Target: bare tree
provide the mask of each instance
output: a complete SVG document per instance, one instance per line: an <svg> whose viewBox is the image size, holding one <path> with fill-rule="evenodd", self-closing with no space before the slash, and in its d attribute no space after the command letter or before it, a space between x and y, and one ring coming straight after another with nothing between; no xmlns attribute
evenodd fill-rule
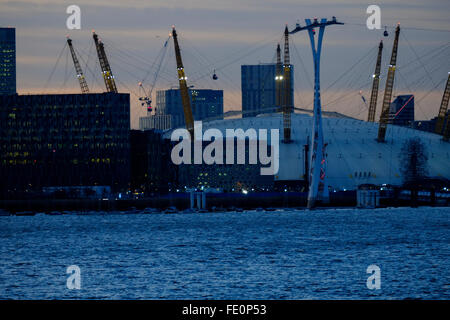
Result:
<svg viewBox="0 0 450 320"><path fill-rule="evenodd" d="M418 137L414 137L407 140L403 145L401 150L400 159L400 171L404 178L404 183L410 183L418 180L424 177L428 174L428 168L427 164L428 160L427 152L425 144Z"/></svg>

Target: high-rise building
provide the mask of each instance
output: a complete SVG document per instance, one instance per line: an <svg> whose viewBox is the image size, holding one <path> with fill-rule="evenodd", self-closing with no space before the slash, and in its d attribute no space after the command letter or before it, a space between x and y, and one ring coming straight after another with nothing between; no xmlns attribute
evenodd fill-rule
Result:
<svg viewBox="0 0 450 320"><path fill-rule="evenodd" d="M167 90L157 90L155 115L140 118L140 130L154 129L163 130L185 126L184 113L179 89L171 89ZM199 89L189 89L189 95L191 99L191 107L193 112L193 116L195 121L210 119L223 119L223 90Z"/></svg>
<svg viewBox="0 0 450 320"><path fill-rule="evenodd" d="M16 94L16 55L15 32L15 28L0 28L0 94Z"/></svg>
<svg viewBox="0 0 450 320"><path fill-rule="evenodd" d="M243 65L241 67L241 80L242 102L242 117L252 117L259 114L277 112L276 99L275 79L276 73L276 64ZM291 105L294 106L294 69L291 64Z"/></svg>
<svg viewBox="0 0 450 320"><path fill-rule="evenodd" d="M189 95L191 99L191 106L194 118L195 121L208 119L209 118L223 119L223 90L199 89L189 89ZM179 89L168 89L170 90L158 91L157 94L157 99L156 103L157 113L171 116L171 127L173 128L185 126L184 114L182 105L180 92Z"/></svg>
<svg viewBox="0 0 450 320"><path fill-rule="evenodd" d="M171 141L163 141L162 135L162 131L152 129L143 131L139 130L131 130L130 135L131 183L132 190L137 191L141 191L148 195L155 193L166 193L171 187L176 178L177 167L172 162L170 158L171 152Z"/></svg>
<svg viewBox="0 0 450 320"><path fill-rule="evenodd" d="M390 114L389 119L391 124L402 126L410 126L414 125L414 95L400 95L391 103L390 110Z"/></svg>
<svg viewBox="0 0 450 320"><path fill-rule="evenodd" d="M0 157L0 196L16 195L20 191L32 190L41 192L44 187L61 186L108 186L114 191L127 190L130 180L129 142L130 126L130 95L121 93L103 93L99 94L6 95L0 95Z"/></svg>

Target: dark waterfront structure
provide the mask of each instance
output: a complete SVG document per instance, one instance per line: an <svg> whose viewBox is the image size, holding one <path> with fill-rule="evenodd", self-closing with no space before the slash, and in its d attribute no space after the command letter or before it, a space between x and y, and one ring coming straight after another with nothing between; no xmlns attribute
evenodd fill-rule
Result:
<svg viewBox="0 0 450 320"><path fill-rule="evenodd" d="M176 169L170 158L170 151L171 141L163 141L162 132L157 130L148 130L144 131L136 130L131 130L130 135L130 152L131 174L131 187L133 191L142 191L146 195L150 195L153 193L167 193L174 182L176 178Z"/></svg>
<svg viewBox="0 0 450 320"><path fill-rule="evenodd" d="M15 95L0 95L0 175L2 179L1 192L4 197L16 196L25 191L42 191L42 187L59 186L110 186L113 191L120 191L128 189L130 177L130 166L129 159L130 103L129 94L107 93L93 94Z"/></svg>
<svg viewBox="0 0 450 320"><path fill-rule="evenodd" d="M193 112L194 120L198 121L210 118L219 119L223 119L223 90L199 89L190 89L189 92ZM170 115L171 118L170 123L170 128L184 127L185 123L183 109L181 102L181 98L179 89L171 89L167 90L163 90L157 91L156 108L156 115Z"/></svg>
<svg viewBox="0 0 450 320"><path fill-rule="evenodd" d="M200 190L216 189L219 191L229 192L254 191L263 191L274 190L274 175L261 175L260 172L261 165L257 164L250 164L219 164L209 165L205 164L197 165L193 164L189 165L185 164L179 165L176 169L178 172L178 186L180 189L187 188L196 188ZM245 156L248 158L248 149Z"/></svg>
<svg viewBox="0 0 450 320"><path fill-rule="evenodd" d="M16 94L16 53L15 32L15 28L0 28L0 94Z"/></svg>
<svg viewBox="0 0 450 320"><path fill-rule="evenodd" d="M391 124L402 126L406 126L409 127L414 125L414 95L400 95L391 103L389 120Z"/></svg>
<svg viewBox="0 0 450 320"><path fill-rule="evenodd" d="M131 178L131 187L133 191L142 192L147 196L154 194L161 194L195 188L201 190L214 189L227 192L254 191L263 191L274 190L274 177L260 174L261 164L236 164L231 165L223 164L208 165L204 164L183 164L177 165L173 164L171 157L172 148L179 142L173 142L165 137L163 131L152 129L150 130L131 130L130 136ZM249 159L249 151L246 147L246 159ZM238 143L235 139L235 150ZM237 154L235 154L235 163L237 159ZM204 143L203 148L208 144Z"/></svg>
<svg viewBox="0 0 450 320"><path fill-rule="evenodd" d="M436 127L436 123L439 117L435 117L429 120L422 120L414 121L414 129L415 129L428 132L435 133ZM446 123L449 121L450 109L446 111L446 113L443 124L443 127L448 126L450 125L450 124Z"/></svg>
<svg viewBox="0 0 450 320"><path fill-rule="evenodd" d="M277 112L276 107L276 91L275 86L276 68L276 64L260 64L256 65L241 65L241 80L242 102L242 117L253 117L259 114ZM291 101L290 105L294 106L294 68L291 64Z"/></svg>

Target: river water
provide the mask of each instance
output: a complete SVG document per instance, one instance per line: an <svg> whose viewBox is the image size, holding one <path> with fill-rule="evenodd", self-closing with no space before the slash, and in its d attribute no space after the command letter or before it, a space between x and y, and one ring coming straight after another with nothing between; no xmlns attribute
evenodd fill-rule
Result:
<svg viewBox="0 0 450 320"><path fill-rule="evenodd" d="M298 210L267 212L176 214L136 214L80 216L76 215L53 216L45 215L0 217L0 298L5 299L382 299L450 299L450 208L393 208L372 210L338 209L307 211ZM72 264L80 267L81 289L68 290L66 268ZM380 269L380 289L369 290L366 283L370 274L366 273L368 265L377 265Z"/></svg>

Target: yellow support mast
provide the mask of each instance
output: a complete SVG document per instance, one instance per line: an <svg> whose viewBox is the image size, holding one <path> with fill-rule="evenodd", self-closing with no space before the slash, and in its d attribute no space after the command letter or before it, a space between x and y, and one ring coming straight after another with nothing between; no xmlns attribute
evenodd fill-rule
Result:
<svg viewBox="0 0 450 320"><path fill-rule="evenodd" d="M401 25L397 24L394 41L388 73L387 77L382 108L379 125L378 135L377 142L385 142L385 138L387 126L389 119L390 108L396 68L397 55L398 47L398 43L400 31L400 26Z"/></svg>
<svg viewBox="0 0 450 320"><path fill-rule="evenodd" d="M381 39L378 49L378 54L376 64L375 71L373 75L373 82L371 94L368 117L368 122L374 122L375 120L376 107L377 103L379 84L380 79L380 75L382 56L383 43Z"/></svg>
<svg viewBox="0 0 450 320"><path fill-rule="evenodd" d="M94 31L93 33L93 37L96 47L98 57L107 92L112 92L117 93L118 91L115 82L114 77L112 73L111 68L104 49L104 45L98 37L98 36Z"/></svg>
<svg viewBox="0 0 450 320"><path fill-rule="evenodd" d="M84 75L80 64L72 44L72 40L68 37L67 38L67 43L69 47L74 64L77 78L78 78L81 89L82 94L89 93L89 89Z"/></svg>
<svg viewBox="0 0 450 320"><path fill-rule="evenodd" d="M281 53L280 44L278 44L276 53L277 55L276 73L275 80L276 102L276 110L277 112L282 111L282 95L283 75L283 68L281 60Z"/></svg>
<svg viewBox="0 0 450 320"><path fill-rule="evenodd" d="M446 119L445 119L448 107L449 100L450 94L450 71L448 74L448 78L446 84L443 97L441 103L437 121L436 122L435 133L439 134L443 134L444 124ZM449 126L447 120L447 127Z"/></svg>
<svg viewBox="0 0 450 320"><path fill-rule="evenodd" d="M190 100L189 95L187 84L187 77L186 77L182 61L181 54L176 31L174 25L172 28L172 34L174 42L175 52L176 57L179 86L183 109L185 118L186 128L189 132L193 140L194 134L194 122Z"/></svg>
<svg viewBox="0 0 450 320"><path fill-rule="evenodd" d="M291 138L291 114L293 107L291 104L291 70L289 50L289 33L287 25L286 26L284 34L285 35L284 54L284 92L283 115L284 138L283 141L284 143L288 143L292 141Z"/></svg>

